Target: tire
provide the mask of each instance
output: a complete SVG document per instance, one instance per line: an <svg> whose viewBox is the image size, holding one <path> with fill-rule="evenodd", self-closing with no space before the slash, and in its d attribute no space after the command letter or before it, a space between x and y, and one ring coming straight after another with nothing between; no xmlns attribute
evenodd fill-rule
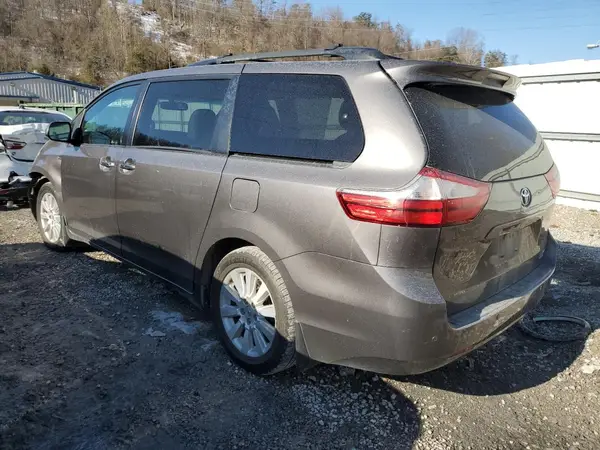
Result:
<svg viewBox="0 0 600 450"><path fill-rule="evenodd" d="M270 375L293 367L295 363L295 323L293 307L285 283L276 267L266 254L257 247L250 246L237 249L226 255L215 268L211 285L211 313L220 341L234 362L246 370L257 375ZM248 284L242 291L247 290L252 293L247 296L242 295L232 279L241 280L242 284ZM260 300L267 295L264 291L265 286L268 291L267 300ZM237 294L237 300L233 298L232 293ZM266 321L271 325L272 329L265 325ZM253 284L255 275L259 279ZM238 332L240 325L244 330ZM265 343L269 347L265 351ZM273 312L275 317L270 317Z"/></svg>
<svg viewBox="0 0 600 450"><path fill-rule="evenodd" d="M53 187L50 182L47 182L39 189L36 200L36 213L39 230L44 244L51 249L59 251L63 251L71 249L77 246L78 243L68 238L66 231L66 226L64 218L60 209L60 205ZM50 233L44 230L44 223L42 207L42 201L46 199L50 200L52 197L58 211L58 215L56 224L57 228L56 232Z"/></svg>

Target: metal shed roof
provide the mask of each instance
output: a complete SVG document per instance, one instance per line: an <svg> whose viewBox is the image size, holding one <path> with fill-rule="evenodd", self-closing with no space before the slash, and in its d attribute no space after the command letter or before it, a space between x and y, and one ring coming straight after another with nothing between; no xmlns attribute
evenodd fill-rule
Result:
<svg viewBox="0 0 600 450"><path fill-rule="evenodd" d="M26 98L39 99L39 96L29 93L19 88L15 85L12 85L8 83L2 83L0 80L0 97L11 98Z"/></svg>
<svg viewBox="0 0 600 450"><path fill-rule="evenodd" d="M0 97L10 97L29 98L48 103L87 103L93 99L100 91L99 87L46 75L29 72L11 72L7 73L0 73Z"/></svg>

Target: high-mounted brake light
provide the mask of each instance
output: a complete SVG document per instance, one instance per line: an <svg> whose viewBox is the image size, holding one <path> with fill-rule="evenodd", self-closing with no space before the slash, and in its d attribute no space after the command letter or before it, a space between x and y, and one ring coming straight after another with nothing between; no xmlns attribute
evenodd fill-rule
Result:
<svg viewBox="0 0 600 450"><path fill-rule="evenodd" d="M423 227L435 227L455 225L470 222L480 213L488 201L491 188L490 184L449 173L433 168L425 167L419 173L418 177L406 187L396 191L379 191L381 192L349 190L342 189L337 192L338 198L346 214L352 219L389 225Z"/></svg>
<svg viewBox="0 0 600 450"><path fill-rule="evenodd" d="M555 199L560 190L560 174L555 164L545 175L544 175L551 189L552 194Z"/></svg>

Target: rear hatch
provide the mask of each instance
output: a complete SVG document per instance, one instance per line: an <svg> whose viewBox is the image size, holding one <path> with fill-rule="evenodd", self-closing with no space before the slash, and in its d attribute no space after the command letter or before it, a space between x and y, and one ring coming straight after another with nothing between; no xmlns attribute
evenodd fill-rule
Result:
<svg viewBox="0 0 600 450"><path fill-rule="evenodd" d="M484 69L449 64L429 63L421 64L407 76L406 67L386 67L384 60L382 64L403 90L421 127L428 149L428 166L465 177L489 183L489 199L477 217L468 223L442 227L433 269L436 285L447 302L449 314L453 314L488 298L521 279L538 265L548 238L548 221L554 201L556 186L550 186L548 178L557 178L550 153L533 125L513 102L518 79Z"/></svg>

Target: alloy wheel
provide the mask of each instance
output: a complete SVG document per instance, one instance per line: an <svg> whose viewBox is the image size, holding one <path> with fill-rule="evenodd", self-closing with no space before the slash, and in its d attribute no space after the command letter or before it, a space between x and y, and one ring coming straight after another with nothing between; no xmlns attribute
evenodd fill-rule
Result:
<svg viewBox="0 0 600 450"><path fill-rule="evenodd" d="M226 334L233 345L244 355L250 357L259 357L265 355L272 347L276 334L275 322L276 314L275 308L267 285L257 273L248 268L235 268L224 277L219 300L221 318Z"/></svg>
<svg viewBox="0 0 600 450"><path fill-rule="evenodd" d="M49 242L54 243L59 242L61 231L61 220L60 209L55 197L51 193L47 192L43 196L40 203L40 216L42 228L45 237Z"/></svg>

